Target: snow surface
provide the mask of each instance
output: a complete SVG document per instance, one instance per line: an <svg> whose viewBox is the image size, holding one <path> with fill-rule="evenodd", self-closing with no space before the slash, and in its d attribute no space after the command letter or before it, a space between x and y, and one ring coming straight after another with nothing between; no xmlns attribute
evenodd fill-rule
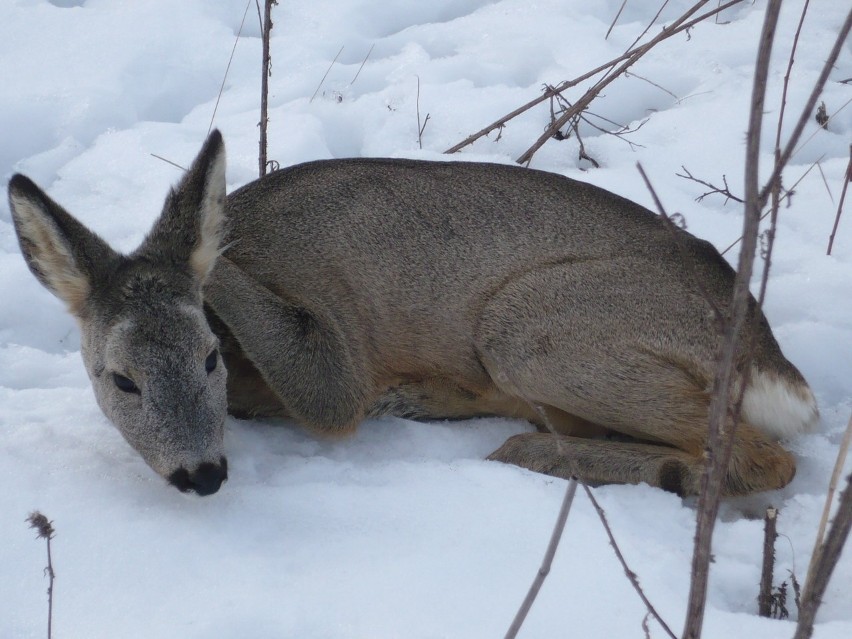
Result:
<svg viewBox="0 0 852 639"><path fill-rule="evenodd" d="M226 438L232 478L214 498L183 496L152 473L99 412L83 368L75 322L25 268L4 201L0 219L0 638L42 637L46 614L45 548L23 519L38 508L56 522L53 551L56 573L54 636L60 638L138 637L465 638L502 637L538 568L566 483L482 458L527 424L495 419L425 425L397 419L372 420L348 441L319 441L291 425L229 420ZM283 165L320 158L363 156L442 158L441 151L539 94L543 84L570 79L621 53L640 33L660 3L630 2L607 40L603 36L622 1L550 0L284 0L274 11L269 154ZM122 251L134 248L156 216L167 188L181 173L151 153L187 165L208 131L224 70L246 7L245 1L5 0L0 6L0 175L23 171ZM755 614L764 506L780 506L777 580L805 573L837 446L852 406L852 219L842 221L832 257L824 255L848 157L852 109L846 108L822 131L811 120L784 182L791 186L818 159L782 212L766 312L786 353L809 378L822 408L820 428L788 444L800 460L798 476L786 489L725 503L716 533L705 636L759 639L792 636L793 622L762 619ZM674 176L684 165L697 176L742 191L743 144L755 51L765 2L748 3L663 44L594 103L593 111L618 123L645 126L629 136L635 147L586 126L583 142L602 168L577 161L577 143L551 141L536 155L532 166L586 179L651 207L635 163L642 161L669 211L682 211L692 232L723 248L739 236L741 207L716 195L695 201L705 188ZM589 502L578 494L553 568L521 636L642 637L643 606L624 577ZM683 624L694 524L694 503L646 486L615 486L596 489L622 550L664 619L678 632ZM261 48L256 10L251 3L215 118L227 141L230 189L255 177ZM785 132L790 130L848 7L839 0L812 1L793 70ZM465 150L459 157L510 163L539 135L549 116L545 104ZM826 595L815 637L852 638L852 552L847 548ZM763 160L769 166L787 56L802 2L785 2L769 85ZM831 113L849 102L852 55L848 42L822 97ZM660 21L672 20L692 2L669 1ZM430 116L418 149L417 78L421 117ZM344 47L313 101L311 96L340 48ZM650 636L664 636L653 621Z"/></svg>

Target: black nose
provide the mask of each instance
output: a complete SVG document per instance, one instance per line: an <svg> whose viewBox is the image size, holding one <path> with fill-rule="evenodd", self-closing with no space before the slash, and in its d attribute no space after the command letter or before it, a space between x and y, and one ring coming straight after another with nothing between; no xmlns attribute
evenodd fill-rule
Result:
<svg viewBox="0 0 852 639"><path fill-rule="evenodd" d="M222 457L218 464L209 462L202 463L191 473L183 467L172 473L167 480L181 492L194 491L200 496L206 496L216 493L228 476L226 458Z"/></svg>

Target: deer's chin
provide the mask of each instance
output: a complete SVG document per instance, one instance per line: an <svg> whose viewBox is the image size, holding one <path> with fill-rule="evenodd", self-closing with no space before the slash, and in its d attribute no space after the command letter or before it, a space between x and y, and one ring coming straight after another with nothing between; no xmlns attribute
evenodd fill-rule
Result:
<svg viewBox="0 0 852 639"><path fill-rule="evenodd" d="M208 496L217 492L228 477L228 467L227 460L223 455L218 463L204 462L191 471L183 467L172 472L167 478L170 484L182 492L193 492L200 496Z"/></svg>

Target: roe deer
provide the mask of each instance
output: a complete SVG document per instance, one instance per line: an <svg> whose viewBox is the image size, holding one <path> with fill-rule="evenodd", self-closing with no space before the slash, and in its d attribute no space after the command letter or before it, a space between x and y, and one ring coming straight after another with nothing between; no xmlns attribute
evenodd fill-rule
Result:
<svg viewBox="0 0 852 639"><path fill-rule="evenodd" d="M226 410L238 416L282 416L324 433L348 433L367 417L389 414L423 420L495 415L524 418L560 434L528 433L513 436L489 458L560 477L579 476L589 483L648 483L686 496L698 492L706 444L709 396L720 338L712 307L727 312L735 273L712 246L679 229L674 233L657 214L603 189L546 172L493 164L376 159L320 160L276 171L225 196L225 145L214 130L178 186L169 192L161 215L140 247L129 255L118 254L21 174L8 184L11 209L23 256L37 279L66 303L79 322L83 357L100 407L151 467L180 490L206 495L216 492L227 475L222 433ZM814 397L799 371L784 357L762 313L753 302L747 329L756 349L723 493L733 495L782 487L795 476L795 459L776 442L805 430L819 419Z"/></svg>

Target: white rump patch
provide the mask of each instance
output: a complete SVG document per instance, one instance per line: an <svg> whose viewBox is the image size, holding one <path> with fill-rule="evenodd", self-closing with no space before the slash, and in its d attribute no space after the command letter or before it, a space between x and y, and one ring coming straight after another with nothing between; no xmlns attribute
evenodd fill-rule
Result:
<svg viewBox="0 0 852 639"><path fill-rule="evenodd" d="M753 370L751 382L744 395L742 411L744 420L776 439L788 439L814 428L819 420L819 415L815 399L810 389L803 383L787 380L776 375Z"/></svg>

